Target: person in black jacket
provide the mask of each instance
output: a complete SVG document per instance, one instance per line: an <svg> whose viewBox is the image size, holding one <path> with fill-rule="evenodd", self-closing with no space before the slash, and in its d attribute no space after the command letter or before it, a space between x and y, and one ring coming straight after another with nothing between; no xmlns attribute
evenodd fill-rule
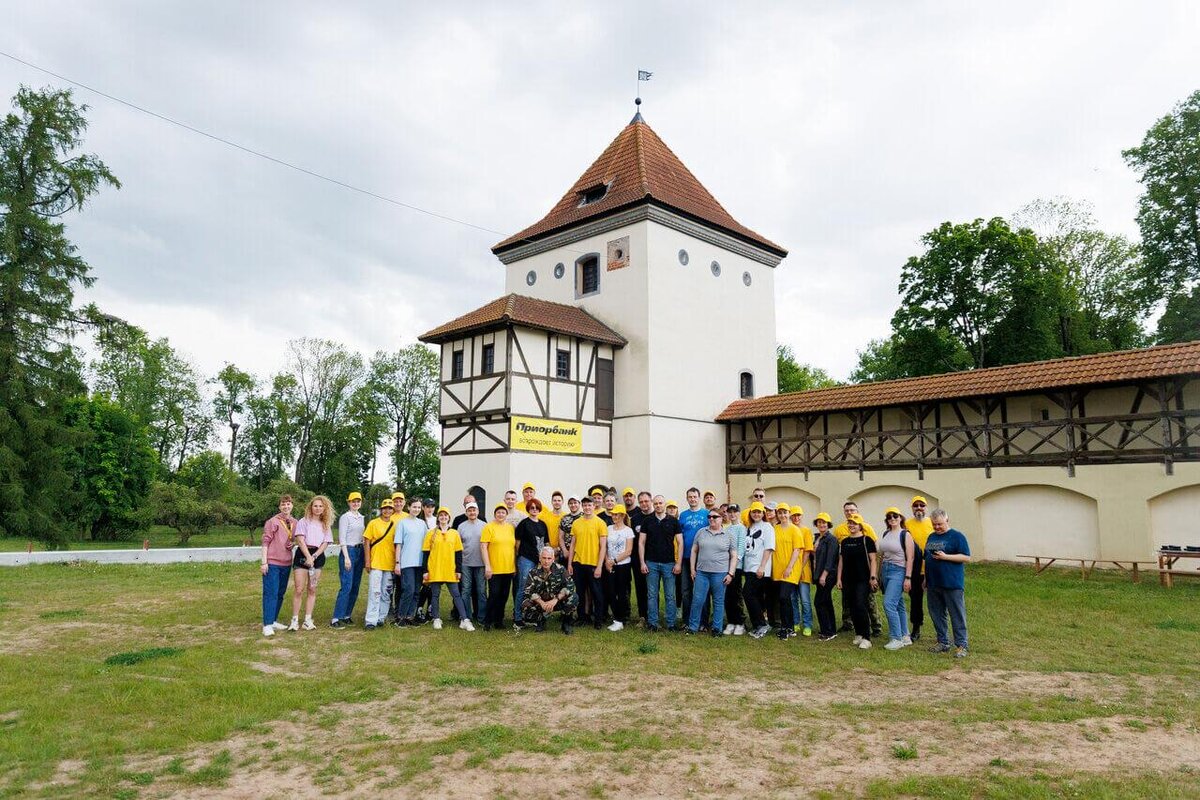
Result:
<svg viewBox="0 0 1200 800"><path fill-rule="evenodd" d="M836 637L837 631L832 592L837 580L840 545L831 530L831 518L828 513L822 512L815 517L818 536L814 554L813 576L816 586L814 605L818 623L819 641L829 641Z"/></svg>

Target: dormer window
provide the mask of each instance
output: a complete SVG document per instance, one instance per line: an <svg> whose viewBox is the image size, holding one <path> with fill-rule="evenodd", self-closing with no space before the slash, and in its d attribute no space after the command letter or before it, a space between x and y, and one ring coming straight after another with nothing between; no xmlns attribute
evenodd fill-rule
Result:
<svg viewBox="0 0 1200 800"><path fill-rule="evenodd" d="M609 186L607 183L600 183L585 189L579 192L580 198L579 207L586 206L598 202L606 196Z"/></svg>

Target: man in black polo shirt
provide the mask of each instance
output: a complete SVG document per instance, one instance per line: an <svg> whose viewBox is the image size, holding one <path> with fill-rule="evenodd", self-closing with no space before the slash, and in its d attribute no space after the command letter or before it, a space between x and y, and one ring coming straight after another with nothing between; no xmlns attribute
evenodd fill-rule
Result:
<svg viewBox="0 0 1200 800"><path fill-rule="evenodd" d="M651 492L643 491L636 495L636 503L631 504L632 499L627 488L625 500L627 508L627 517L629 526L634 530L635 538L635 545L632 556L632 569L638 616L641 624L647 624L648 620L647 582L646 577L641 568L642 564L639 549L636 545L636 538L640 532L639 525L644 517L653 515L652 500Z"/></svg>
<svg viewBox="0 0 1200 800"><path fill-rule="evenodd" d="M642 574L647 576L648 630L653 632L658 630L660 581L664 591L667 610L667 629L675 629L677 614L675 600L675 577L681 573L682 541L682 530L676 518L666 515L665 500L660 494L652 498L653 513L641 518L638 535L638 548Z"/></svg>

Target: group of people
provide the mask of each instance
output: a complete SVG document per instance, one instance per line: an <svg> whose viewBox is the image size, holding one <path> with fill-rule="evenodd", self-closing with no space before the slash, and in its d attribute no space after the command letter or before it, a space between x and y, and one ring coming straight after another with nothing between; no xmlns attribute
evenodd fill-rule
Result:
<svg viewBox="0 0 1200 800"><path fill-rule="evenodd" d="M444 625L440 607L443 586L454 604L450 616L462 629L544 629L553 616L567 635L579 624L617 632L633 622L651 632L664 630L762 638L772 631L781 639L814 635L825 643L853 631L853 645L866 650L887 631L886 650L898 650L920 640L927 603L937 639L931 650L966 657L968 645L964 593L965 564L971 559L968 542L942 509L929 509L924 496L912 497L909 514L894 506L885 510L879 534L849 500L837 525L826 511L816 514L810 529L801 506L767 500L765 490L755 489L746 506L718 502L715 492L688 488L685 507L647 491L624 490L621 495L599 484L578 498L553 491L547 508L529 482L492 508L490 522L472 495L465 496L461 513L398 492L380 502L377 516L367 521L361 512L362 495L352 491L337 525L340 585L330 626L351 627L363 574L368 574L364 627ZM319 580L333 536L333 505L327 496L313 497L298 520L292 515L293 499L281 496L278 513L265 522L262 539L263 634L317 627L312 618ZM294 583L293 612L289 626L278 622L291 573ZM841 592L840 628L833 598L834 588Z"/></svg>

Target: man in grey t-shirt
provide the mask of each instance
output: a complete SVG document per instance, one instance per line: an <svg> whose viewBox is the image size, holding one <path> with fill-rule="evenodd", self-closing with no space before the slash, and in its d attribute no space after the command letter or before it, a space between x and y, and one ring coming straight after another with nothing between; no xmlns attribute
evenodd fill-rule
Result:
<svg viewBox="0 0 1200 800"><path fill-rule="evenodd" d="M479 624L484 624L486 609L486 581L484 575L484 564L480 550L480 538L485 524L479 517L478 505L474 502L468 502L465 507L466 519L456 527L462 542L462 568L460 586L462 595L468 614Z"/></svg>
<svg viewBox="0 0 1200 800"><path fill-rule="evenodd" d="M713 600L712 633L714 637L721 636L724 623L724 604L725 588L732 580L736 570L737 553L734 537L722 527L723 516L718 508L708 511L708 527L696 532L690 555L690 575L694 585L688 627L688 634L697 634L700 625L701 613L710 592Z"/></svg>

